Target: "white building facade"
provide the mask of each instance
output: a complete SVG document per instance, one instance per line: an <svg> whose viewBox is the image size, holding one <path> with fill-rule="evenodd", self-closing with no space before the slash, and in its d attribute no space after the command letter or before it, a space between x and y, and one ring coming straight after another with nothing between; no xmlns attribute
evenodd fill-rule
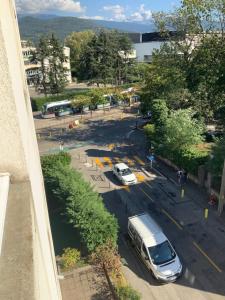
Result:
<svg viewBox="0 0 225 300"><path fill-rule="evenodd" d="M30 86L35 85L40 81L42 77L41 66L39 63L36 63L32 62L32 55L36 50L36 48L28 44L27 41L22 40L21 43L22 47L22 51L24 62L25 72L26 70L27 84ZM63 48L65 59L63 63L63 67L65 68L65 73L68 84L72 82L71 72L70 57L70 48L64 46ZM49 60L50 59L46 58L44 63L46 68L47 70L49 65Z"/></svg>

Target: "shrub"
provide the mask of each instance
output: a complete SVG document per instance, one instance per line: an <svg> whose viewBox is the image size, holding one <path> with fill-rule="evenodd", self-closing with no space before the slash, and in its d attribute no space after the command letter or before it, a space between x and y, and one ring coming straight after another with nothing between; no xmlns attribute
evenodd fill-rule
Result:
<svg viewBox="0 0 225 300"><path fill-rule="evenodd" d="M144 126L144 131L148 139L149 139L151 140L149 141L154 140L155 136L155 125L153 124L148 124Z"/></svg>
<svg viewBox="0 0 225 300"><path fill-rule="evenodd" d="M117 249L111 240L108 240L106 243L101 245L96 248L95 252L93 252L91 256L91 260L94 264L102 269L104 267L108 273L113 273L116 275L114 276L119 276L121 272L121 265L120 256L117 250Z"/></svg>
<svg viewBox="0 0 225 300"><path fill-rule="evenodd" d="M116 245L117 237L118 225L115 217L108 212L104 206L102 197L98 193L94 191L92 186L82 178L81 174L70 167L67 160L61 160L61 153L58 155L47 157L42 161L42 165L46 187L47 192L51 193L57 201L58 200L64 208L65 215L69 223L73 224L79 230L81 237L89 252L94 251L98 246L103 244L110 239L114 245ZM66 163L62 165L62 161Z"/></svg>
<svg viewBox="0 0 225 300"><path fill-rule="evenodd" d="M120 300L140 300L141 298L140 294L130 286L123 286L121 287L117 287L116 289L117 295Z"/></svg>
<svg viewBox="0 0 225 300"><path fill-rule="evenodd" d="M189 148L175 150L171 151L171 149L165 148L161 149L160 154L166 158L167 158L173 162L179 167L184 169L190 173L194 175L197 175L198 171L198 166L203 165L207 162L209 155L210 154L206 151L202 151L197 148L197 147L193 146Z"/></svg>
<svg viewBox="0 0 225 300"><path fill-rule="evenodd" d="M63 268L66 269L74 267L80 259L80 251L74 248L68 248L70 247L63 249L62 260Z"/></svg>

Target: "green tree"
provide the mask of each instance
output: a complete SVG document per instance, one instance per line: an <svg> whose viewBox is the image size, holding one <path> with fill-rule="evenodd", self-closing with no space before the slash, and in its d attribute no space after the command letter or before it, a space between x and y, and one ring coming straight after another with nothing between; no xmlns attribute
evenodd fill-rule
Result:
<svg viewBox="0 0 225 300"><path fill-rule="evenodd" d="M79 76L78 71L79 73L79 62L80 56L82 52L85 47L90 41L93 37L94 36L94 32L90 30L86 31L78 32L73 32L66 37L65 40L65 45L69 47L70 49L70 55L71 69L72 75L73 77L77 77Z"/></svg>
<svg viewBox="0 0 225 300"><path fill-rule="evenodd" d="M203 140L202 135L204 127L201 121L193 118L194 113L189 109L181 110L180 109L176 111L171 111L169 116L166 121L164 129L164 144L166 148L172 151L181 150L193 145L200 143Z"/></svg>
<svg viewBox="0 0 225 300"><path fill-rule="evenodd" d="M92 39L87 43L82 52L80 56L80 75L82 79L90 80L88 79L94 80L97 84L102 83L106 84L108 82L113 83L111 82L115 81L119 83L127 77L127 71L129 59L129 54L131 50L131 43L127 36L121 33L115 31L111 31L101 30L98 34L94 35Z"/></svg>
<svg viewBox="0 0 225 300"><path fill-rule="evenodd" d="M57 94L63 91L67 82L66 72L67 70L64 66L63 64L66 59L64 52L63 45L61 45L60 41L56 38L54 34L53 33L49 40L49 55L47 59L48 59L49 63L49 73L48 71L49 83L50 89L52 94Z"/></svg>
<svg viewBox="0 0 225 300"><path fill-rule="evenodd" d="M44 91L45 96L47 96L48 90L48 70L46 66L46 57L49 57L50 52L49 49L48 38L43 36L44 37L41 37L38 43L36 50L32 54L32 58L31 60L36 63L40 63L40 69L41 73L38 80L37 84L42 86Z"/></svg>
<svg viewBox="0 0 225 300"><path fill-rule="evenodd" d="M86 106L92 105L91 104L91 98L88 94L86 95L78 95L73 99L71 103L73 107L81 109Z"/></svg>

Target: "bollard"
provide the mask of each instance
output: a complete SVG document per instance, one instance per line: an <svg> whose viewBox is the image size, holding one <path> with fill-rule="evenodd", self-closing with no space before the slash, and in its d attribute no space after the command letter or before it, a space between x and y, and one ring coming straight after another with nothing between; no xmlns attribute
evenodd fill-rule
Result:
<svg viewBox="0 0 225 300"><path fill-rule="evenodd" d="M209 209L205 208L204 213L204 218L207 219L208 217L208 210Z"/></svg>
<svg viewBox="0 0 225 300"><path fill-rule="evenodd" d="M184 198L184 189L182 187L181 192L181 198Z"/></svg>
<svg viewBox="0 0 225 300"><path fill-rule="evenodd" d="M51 130L49 133L50 138L52 134L51 135Z"/></svg>

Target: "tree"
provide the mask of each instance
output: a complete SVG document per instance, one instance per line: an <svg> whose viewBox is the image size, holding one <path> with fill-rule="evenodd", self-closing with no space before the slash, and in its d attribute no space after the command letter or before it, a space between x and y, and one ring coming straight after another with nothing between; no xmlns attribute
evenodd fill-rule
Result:
<svg viewBox="0 0 225 300"><path fill-rule="evenodd" d="M83 107L88 106L91 104L91 97L88 95L78 95L72 100L71 104L72 106L79 109L83 109Z"/></svg>
<svg viewBox="0 0 225 300"><path fill-rule="evenodd" d="M37 83L37 84L42 85L44 92L45 96L47 96L48 90L47 88L48 84L48 70L46 66L46 58L49 57L50 52L49 51L48 37L41 37L39 41L38 45L36 49L37 50L32 53L32 61L36 63L40 63L41 67L40 68L41 74Z"/></svg>
<svg viewBox="0 0 225 300"><path fill-rule="evenodd" d="M94 35L92 39L87 43L82 52L80 56L80 73L81 79L94 80L98 84L102 82L105 86L107 82L113 83L111 82L115 81L119 83L127 77L127 71L129 60L129 54L131 50L131 43L127 36L121 33L115 31L111 31L101 30L98 34Z"/></svg>
<svg viewBox="0 0 225 300"><path fill-rule="evenodd" d="M67 69L65 68L63 64L66 59L64 52L63 46L61 45L59 41L55 36L53 33L51 37L49 40L49 55L47 59L49 60L49 71L48 75L49 79L49 83L50 89L52 94L57 94L63 91L64 88L67 82L66 73Z"/></svg>
<svg viewBox="0 0 225 300"><path fill-rule="evenodd" d="M164 143L165 147L171 151L181 150L193 145L200 143L203 140L202 135L204 127L201 121L193 118L194 114L190 109L180 110L175 111L171 111L166 121L164 129Z"/></svg>
<svg viewBox="0 0 225 300"><path fill-rule="evenodd" d="M86 31L78 32L73 32L66 37L65 40L65 45L69 47L70 49L70 58L72 75L73 77L77 77L79 76L78 71L79 73L79 62L80 56L82 52L85 47L90 41L93 37L94 36L94 32L90 30Z"/></svg>

